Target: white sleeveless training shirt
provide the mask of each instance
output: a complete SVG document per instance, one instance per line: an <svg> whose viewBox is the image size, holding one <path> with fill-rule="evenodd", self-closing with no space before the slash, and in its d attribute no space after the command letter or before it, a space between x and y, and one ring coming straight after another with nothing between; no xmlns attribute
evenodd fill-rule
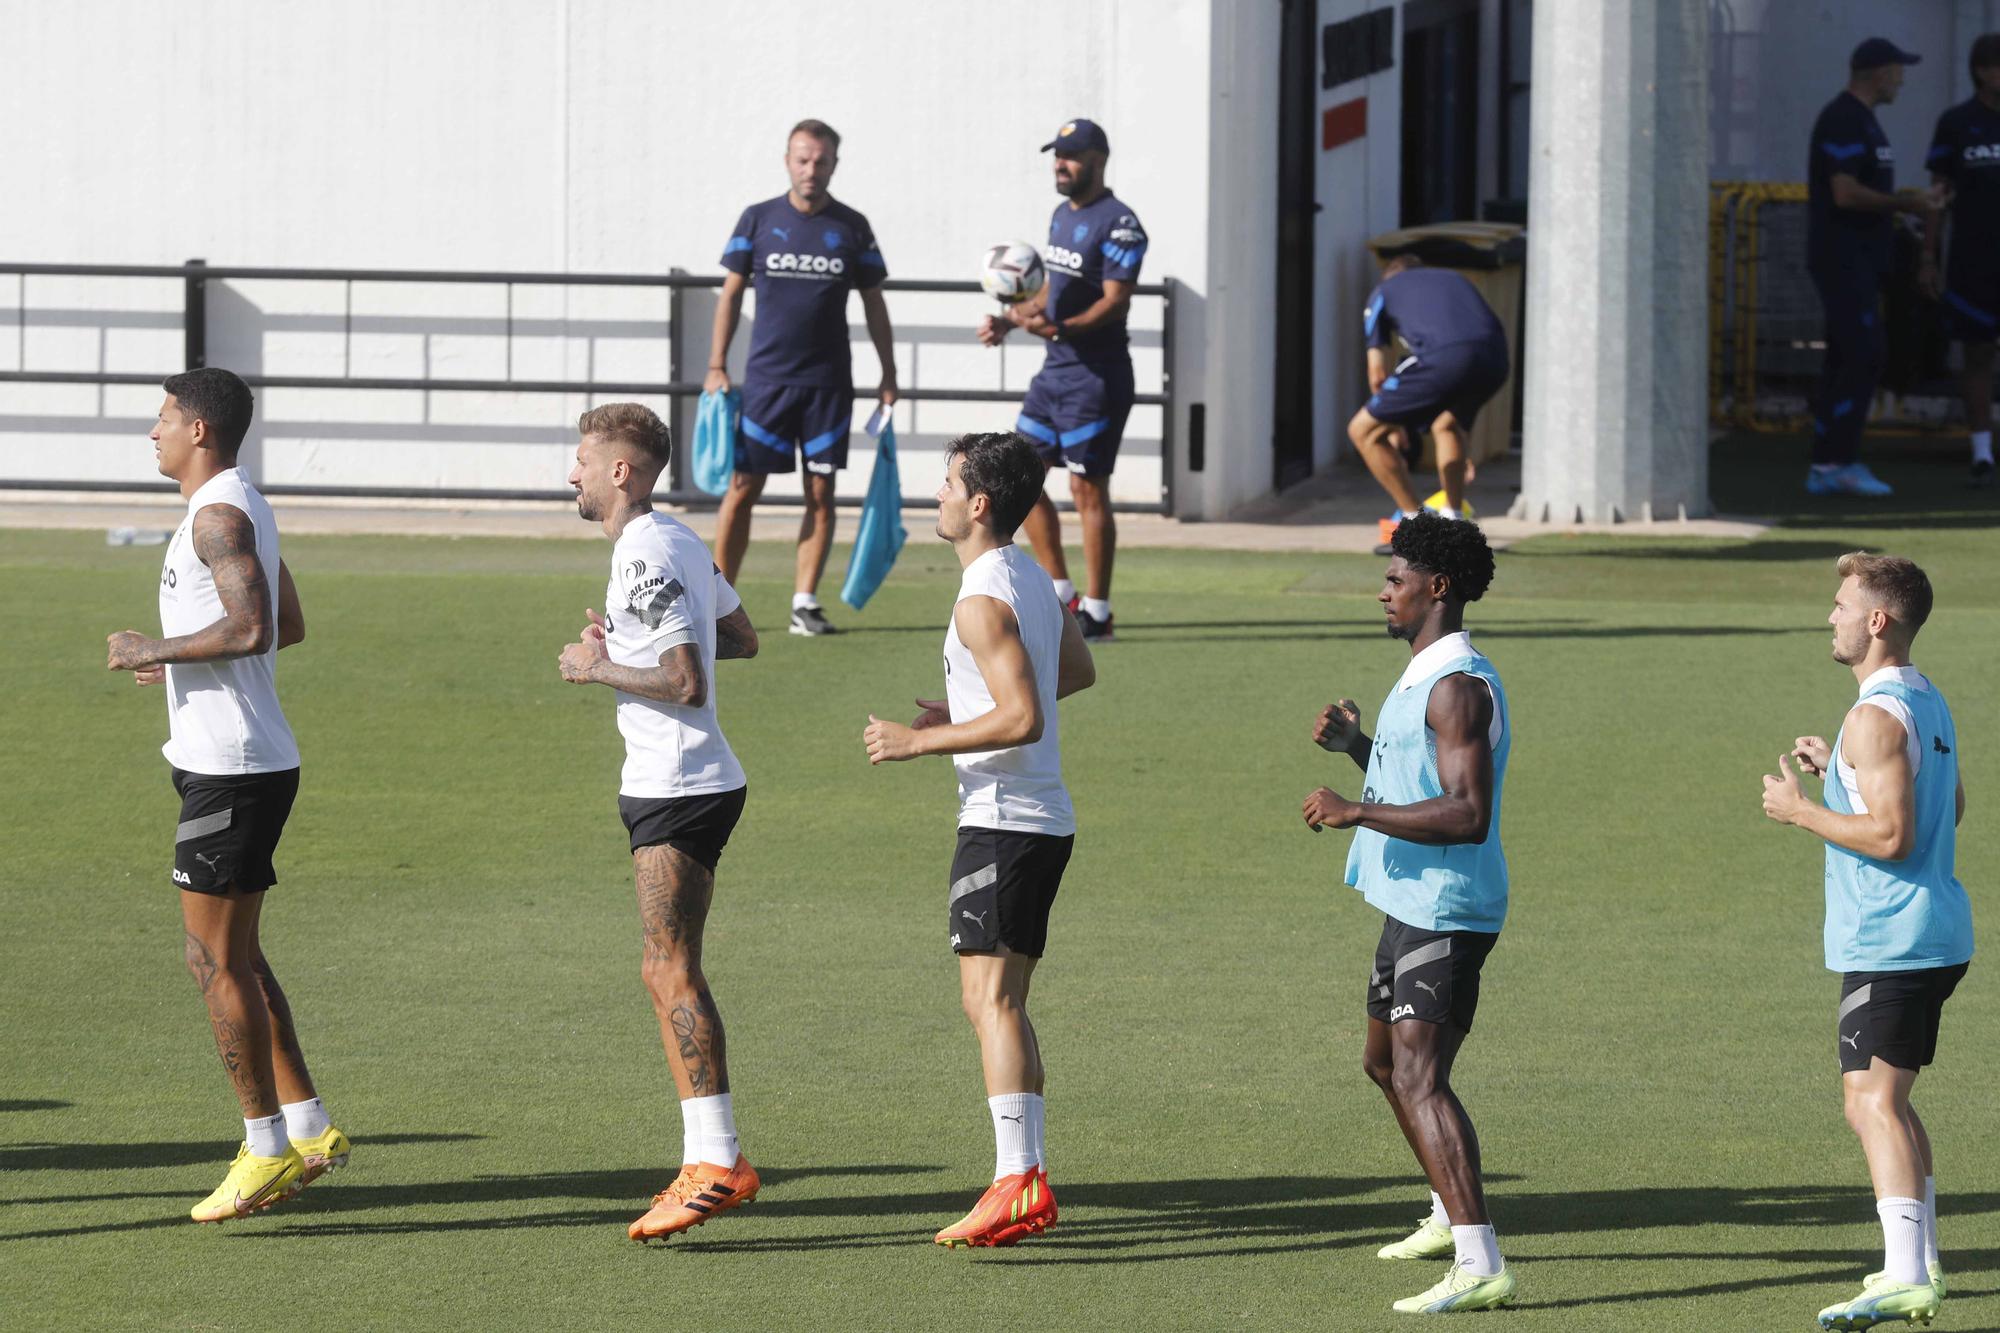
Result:
<svg viewBox="0 0 2000 1333"><path fill-rule="evenodd" d="M295 740L280 707L275 686L276 625L280 580L279 538L273 514L263 496L233 467L208 480L189 499L187 514L167 548L159 590L159 606L163 637L172 638L197 633L226 615L210 569L197 555L192 531L196 514L208 505L225 504L247 514L254 528L256 553L265 575L273 633L271 646L264 653L225 660L165 665L171 737L162 750L172 765L187 772L217 776L280 772L298 768L301 762Z"/></svg>
<svg viewBox="0 0 2000 1333"><path fill-rule="evenodd" d="M1004 603L1013 613L1033 670L1043 720L1042 737L1033 743L1006 749L953 755L960 792L960 826L1064 836L1076 833L1072 806L1061 773L1057 694L1058 663L1064 612L1049 576L1017 545L1010 544L985 553L964 570L957 600L984 595ZM958 637L954 616L943 651L950 720L959 724L991 711L995 704L973 656Z"/></svg>
<svg viewBox="0 0 2000 1333"><path fill-rule="evenodd" d="M671 704L616 690L616 719L626 747L620 795L653 799L723 794L746 786L745 774L720 728L717 712L715 621L740 607L740 598L716 568L705 545L687 525L657 511L634 516L616 540L605 598L607 656L618 665L646 669L657 667L664 652L681 644L695 644L708 686L700 707Z"/></svg>

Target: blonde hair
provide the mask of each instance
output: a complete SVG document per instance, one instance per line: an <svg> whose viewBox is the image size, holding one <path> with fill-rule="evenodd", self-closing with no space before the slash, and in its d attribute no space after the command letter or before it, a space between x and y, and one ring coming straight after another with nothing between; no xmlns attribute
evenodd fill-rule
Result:
<svg viewBox="0 0 2000 1333"><path fill-rule="evenodd" d="M671 458L671 433L669 427L649 408L634 401L601 405L583 412L578 421L578 430L583 436L598 435L635 451L648 463L663 471Z"/></svg>
<svg viewBox="0 0 2000 1333"><path fill-rule="evenodd" d="M1864 595L1886 612L1913 637L1926 621L1933 605L1932 587L1924 571L1912 561L1903 557L1871 554L1857 551L1839 556L1836 567L1841 578L1854 577Z"/></svg>

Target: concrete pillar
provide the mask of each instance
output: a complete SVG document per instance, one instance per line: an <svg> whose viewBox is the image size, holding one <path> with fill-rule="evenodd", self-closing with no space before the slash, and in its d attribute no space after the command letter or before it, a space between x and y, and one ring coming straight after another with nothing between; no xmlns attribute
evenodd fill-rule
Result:
<svg viewBox="0 0 2000 1333"><path fill-rule="evenodd" d="M1710 510L1707 481L1707 0L1541 0L1534 6L1523 486L1513 517L1560 523L1704 517Z"/></svg>

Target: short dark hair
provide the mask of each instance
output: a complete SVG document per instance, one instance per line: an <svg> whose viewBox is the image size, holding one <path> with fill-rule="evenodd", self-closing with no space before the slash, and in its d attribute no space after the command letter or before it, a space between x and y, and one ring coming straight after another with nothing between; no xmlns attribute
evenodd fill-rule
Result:
<svg viewBox="0 0 2000 1333"><path fill-rule="evenodd" d="M1491 584L1495 569L1493 553L1481 529L1471 520L1446 518L1427 509L1405 518L1397 525L1391 539L1391 551L1412 568L1447 578L1449 585L1448 598L1466 604L1480 599Z"/></svg>
<svg viewBox="0 0 2000 1333"><path fill-rule="evenodd" d="M249 429L254 414L254 396L245 382L233 372L217 367L202 367L169 376L163 382L164 391L173 396L185 416L201 420L215 437L220 452L233 457L237 453Z"/></svg>
<svg viewBox="0 0 2000 1333"><path fill-rule="evenodd" d="M1863 594L1905 628L1912 638L1926 621L1933 605L1933 592L1926 573L1911 560L1901 557L1852 552L1839 557L1836 569L1842 578L1855 577Z"/></svg>
<svg viewBox="0 0 2000 1333"><path fill-rule="evenodd" d="M1401 254L1389 258L1384 263L1381 270L1381 278L1386 279L1413 268L1424 266L1424 262L1421 257L1415 254Z"/></svg>
<svg viewBox="0 0 2000 1333"><path fill-rule="evenodd" d="M792 137L802 133L812 136L829 146L837 156L842 138L827 122L808 117L794 125L787 136L787 146Z"/></svg>
<svg viewBox="0 0 2000 1333"><path fill-rule="evenodd" d="M634 450L659 471L664 471L671 459L671 429L649 408L635 401L600 405L581 414L577 423L580 435L599 435Z"/></svg>
<svg viewBox="0 0 2000 1333"><path fill-rule="evenodd" d="M1032 443L1014 432L968 433L949 441L946 450L947 465L954 456L960 459L960 476L968 496L984 494L989 498L993 529L1001 536L1012 536L1042 495L1046 468Z"/></svg>
<svg viewBox="0 0 2000 1333"><path fill-rule="evenodd" d="M1979 69L2000 66L2000 32L1984 33L1973 41L1970 49L1968 66L1977 92Z"/></svg>

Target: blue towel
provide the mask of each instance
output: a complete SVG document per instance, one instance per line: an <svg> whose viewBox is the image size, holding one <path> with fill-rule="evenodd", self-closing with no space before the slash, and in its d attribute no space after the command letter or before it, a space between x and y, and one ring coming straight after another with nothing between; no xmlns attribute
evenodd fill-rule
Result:
<svg viewBox="0 0 2000 1333"><path fill-rule="evenodd" d="M877 440L874 468L841 593L841 599L856 610L862 609L890 572L907 537L900 515L902 500L892 424L884 422Z"/></svg>
<svg viewBox="0 0 2000 1333"><path fill-rule="evenodd" d="M733 470L735 442L741 410L741 392L732 388L725 393L703 392L700 396L691 454L692 476L695 485L708 495L720 496L726 492Z"/></svg>

